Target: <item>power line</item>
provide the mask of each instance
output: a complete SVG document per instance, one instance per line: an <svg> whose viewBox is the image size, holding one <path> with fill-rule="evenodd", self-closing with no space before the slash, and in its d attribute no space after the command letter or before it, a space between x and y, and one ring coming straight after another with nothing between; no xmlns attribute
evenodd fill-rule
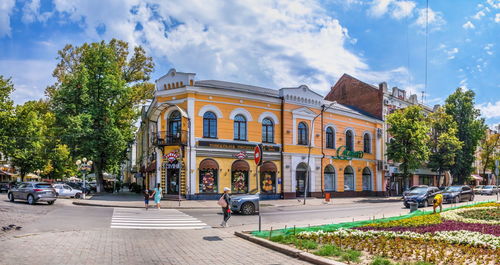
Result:
<svg viewBox="0 0 500 265"><path fill-rule="evenodd" d="M428 20L429 4L429 0L426 0L426 29L425 48L425 82L424 91L422 91L422 104L424 104L426 91L427 91L428 79Z"/></svg>

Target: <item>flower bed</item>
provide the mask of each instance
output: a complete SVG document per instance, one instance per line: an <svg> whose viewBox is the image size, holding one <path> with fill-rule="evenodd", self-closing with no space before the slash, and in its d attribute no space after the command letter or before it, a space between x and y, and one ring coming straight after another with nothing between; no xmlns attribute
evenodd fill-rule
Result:
<svg viewBox="0 0 500 265"><path fill-rule="evenodd" d="M493 221L500 221L500 207L490 207L486 208L473 208L458 214L465 218L472 219L480 220Z"/></svg>
<svg viewBox="0 0 500 265"><path fill-rule="evenodd" d="M476 223L496 225L500 225L500 221L497 216L495 220L494 216L491 218L481 219L481 216L487 217L482 214L478 214L478 209L483 213L486 213L483 211L494 212L498 211L498 207L483 207L485 208L464 208L451 211L445 212L441 214L441 218L448 220L458 221L465 223ZM464 216L470 216L467 214L471 211L474 218L469 218Z"/></svg>

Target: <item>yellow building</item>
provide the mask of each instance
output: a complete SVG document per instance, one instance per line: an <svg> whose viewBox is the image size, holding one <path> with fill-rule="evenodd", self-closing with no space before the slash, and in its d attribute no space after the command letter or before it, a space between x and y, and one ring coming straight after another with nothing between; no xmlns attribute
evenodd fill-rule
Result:
<svg viewBox="0 0 500 265"><path fill-rule="evenodd" d="M144 184L152 188L159 183L167 197L183 196L189 199L216 199L226 186L231 189L231 193L248 193L256 190L268 198L289 198L302 195L305 191L308 153L310 144L310 175L307 192L313 196L322 197L327 191L344 195L371 194L381 190L381 175L376 163L380 156L380 137L376 137L378 128L382 128L382 122L341 105L333 105L305 86L293 88L272 89L215 80L195 81L195 73L181 73L171 69L168 73L157 80L155 98L143 115L141 125L136 138L138 167L145 178ZM262 166L257 167L254 161L254 147L262 143L264 151ZM341 151L337 154L337 148L343 146L346 138L350 140L347 145L352 151ZM363 148L364 140L367 144L365 152L353 152Z"/></svg>

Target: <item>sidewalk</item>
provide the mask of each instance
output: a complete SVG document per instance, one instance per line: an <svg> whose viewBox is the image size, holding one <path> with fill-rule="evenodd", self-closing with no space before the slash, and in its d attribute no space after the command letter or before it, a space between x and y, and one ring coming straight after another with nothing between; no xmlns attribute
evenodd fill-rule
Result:
<svg viewBox="0 0 500 265"><path fill-rule="evenodd" d="M324 199L316 198L306 198L306 205L303 204L303 198L280 200L261 200L261 207L290 207L330 205L337 205L359 203L377 203L401 201L401 197L392 197L388 198L382 197L355 197L351 198L336 198L332 199L327 203ZM138 208L144 208L144 201L142 195L126 191L118 193L102 193L91 196L90 199L74 201L73 204L77 205L86 206L115 207ZM221 208L217 204L217 200L182 200L179 204L179 201L166 200L162 200L161 203L162 208L179 209L214 209ZM154 206L154 201L150 199L150 205Z"/></svg>

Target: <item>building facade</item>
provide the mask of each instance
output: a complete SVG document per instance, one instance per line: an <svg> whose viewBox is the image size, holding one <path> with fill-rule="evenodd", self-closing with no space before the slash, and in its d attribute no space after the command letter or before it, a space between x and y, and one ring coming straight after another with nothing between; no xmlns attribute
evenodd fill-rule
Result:
<svg viewBox="0 0 500 265"><path fill-rule="evenodd" d="M383 124L381 120L363 114L348 107L325 100L306 86L291 88L273 89L215 80L195 81L195 73L184 73L171 69L168 73L157 80L155 97L150 105L143 109L141 125L136 135L136 165L144 179L143 184L151 188L160 183L166 197L176 198L180 196L189 199L216 199L226 186L233 194L259 192L267 199L301 197L307 191L308 196L322 197L327 192L347 196L382 193L382 171L380 167L382 140L380 133ZM264 151L262 166L257 167L254 161L254 147L261 143Z"/></svg>

